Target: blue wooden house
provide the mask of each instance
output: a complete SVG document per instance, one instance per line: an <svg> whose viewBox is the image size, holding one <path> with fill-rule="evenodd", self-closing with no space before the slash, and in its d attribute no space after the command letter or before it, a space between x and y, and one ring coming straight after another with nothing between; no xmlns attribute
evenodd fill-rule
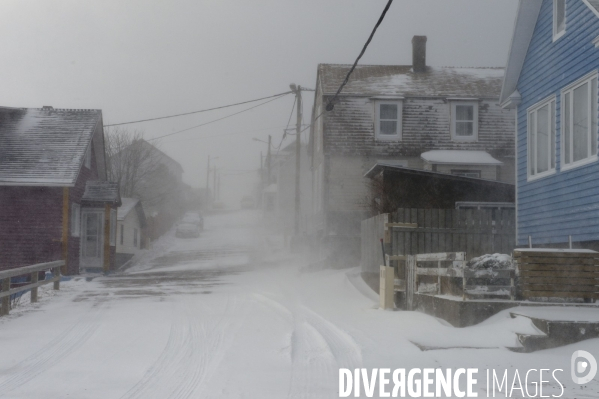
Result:
<svg viewBox="0 0 599 399"><path fill-rule="evenodd" d="M501 96L502 107L516 109L516 164L517 240L519 245L526 245L530 235L533 245L558 247L567 245L570 236L575 247L599 248L599 159L597 155L598 121L599 19L599 0L520 0Z"/></svg>

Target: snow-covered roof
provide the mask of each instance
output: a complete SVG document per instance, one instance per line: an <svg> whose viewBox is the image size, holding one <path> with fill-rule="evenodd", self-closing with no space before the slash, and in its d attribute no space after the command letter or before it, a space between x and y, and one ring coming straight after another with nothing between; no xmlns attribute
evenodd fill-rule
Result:
<svg viewBox="0 0 599 399"><path fill-rule="evenodd" d="M488 153L484 151L454 150L433 150L421 154L421 158L426 161L433 164L451 164L474 165L501 165L502 162L494 158Z"/></svg>
<svg viewBox="0 0 599 399"><path fill-rule="evenodd" d="M343 90L341 95L378 96L410 96L474 98L499 98L504 74L503 68L466 68L444 67L428 67L426 72L414 73L411 65L358 65ZM323 94L330 95L335 93L345 78L351 66L338 64L319 64L319 76Z"/></svg>
<svg viewBox="0 0 599 399"><path fill-rule="evenodd" d="M87 149L96 128L101 125L102 115L101 110L88 110L54 109L49 107L44 109L0 108L0 185L25 186L73 186L81 168Z"/></svg>
<svg viewBox="0 0 599 399"><path fill-rule="evenodd" d="M82 202L100 203L113 203L118 205L122 203L120 197L118 183L105 181L87 181L82 199Z"/></svg>
<svg viewBox="0 0 599 399"><path fill-rule="evenodd" d="M125 197L120 199L122 203L121 205L117 210L117 219L120 220L124 220L125 218L131 210L135 208L135 206L139 203L139 199L135 198L129 198Z"/></svg>

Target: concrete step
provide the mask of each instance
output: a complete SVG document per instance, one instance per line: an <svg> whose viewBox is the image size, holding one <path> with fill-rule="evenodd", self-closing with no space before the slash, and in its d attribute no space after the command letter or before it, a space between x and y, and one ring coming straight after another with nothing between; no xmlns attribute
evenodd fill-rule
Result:
<svg viewBox="0 0 599 399"><path fill-rule="evenodd" d="M535 327L543 334L525 334L517 333L517 338L522 347L508 348L513 351L526 353L563 346L585 340L599 337L599 321L581 321L576 319L568 320L566 316L561 321L559 314L547 318L537 317L533 315L520 312L510 312L511 318L520 317L525 317L530 319Z"/></svg>

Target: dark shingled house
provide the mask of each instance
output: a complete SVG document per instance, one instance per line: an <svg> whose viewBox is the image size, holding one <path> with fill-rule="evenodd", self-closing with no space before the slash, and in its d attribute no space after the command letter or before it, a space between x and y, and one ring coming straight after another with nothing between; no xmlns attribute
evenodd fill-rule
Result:
<svg viewBox="0 0 599 399"><path fill-rule="evenodd" d="M65 274L77 274L84 270L108 271L114 268L116 210L121 202L117 184L106 181L106 164L101 110L54 109L50 106L39 109L5 108L0 108L0 270L66 258Z"/></svg>

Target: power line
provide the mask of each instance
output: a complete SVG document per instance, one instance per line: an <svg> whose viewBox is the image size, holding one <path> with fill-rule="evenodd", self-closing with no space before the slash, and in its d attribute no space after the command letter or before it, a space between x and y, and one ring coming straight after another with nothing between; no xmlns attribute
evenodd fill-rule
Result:
<svg viewBox="0 0 599 399"><path fill-rule="evenodd" d="M334 107L334 102L342 90L344 86L348 83L349 78L352 73L357 65L359 61L365 52L373 37L376 31L382 22L385 16L393 1L394 0L389 0L368 39L354 63L335 95L328 103L326 107L326 111L332 111Z"/></svg>
<svg viewBox="0 0 599 399"><path fill-rule="evenodd" d="M196 137L186 139L170 141L161 141L161 145L184 142L194 141L211 138L222 137L237 135L246 134L252 132L261 132L271 130L279 130L284 126L278 126L276 127L267 127L258 129L239 131L231 133L227 133L215 135Z"/></svg>
<svg viewBox="0 0 599 399"><path fill-rule="evenodd" d="M226 119L233 116L243 113L271 102L281 98L292 92L286 92L288 93L283 93L278 96L270 100L240 111L205 123L187 128L182 130L171 133L146 140L147 141L151 141L170 136L184 132L222 120Z"/></svg>
<svg viewBox="0 0 599 399"><path fill-rule="evenodd" d="M199 113L201 113L216 110L235 106L263 100L275 97L277 97L292 93L291 90L287 92L281 93L269 96L251 100L228 105L227 105L206 109L178 114L166 116L158 117L119 123L113 124L103 125L103 127L119 126L122 125L138 123L157 120L177 117Z"/></svg>

